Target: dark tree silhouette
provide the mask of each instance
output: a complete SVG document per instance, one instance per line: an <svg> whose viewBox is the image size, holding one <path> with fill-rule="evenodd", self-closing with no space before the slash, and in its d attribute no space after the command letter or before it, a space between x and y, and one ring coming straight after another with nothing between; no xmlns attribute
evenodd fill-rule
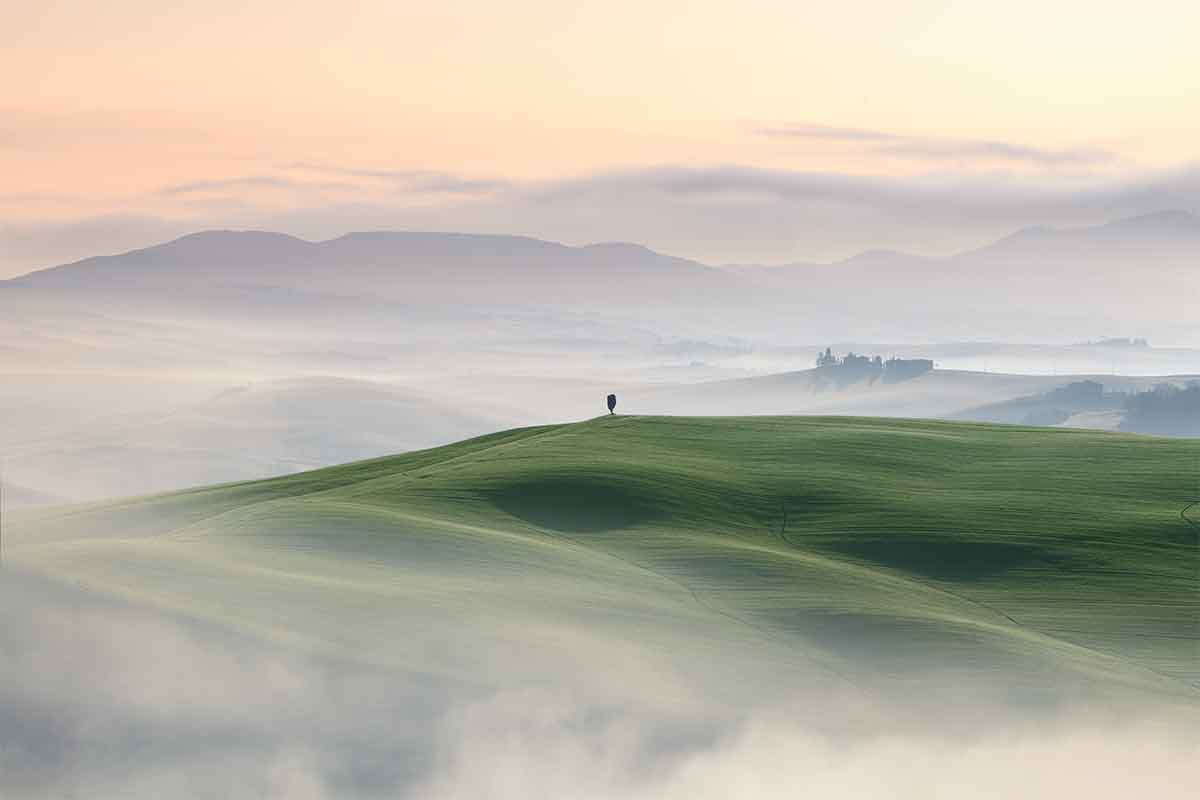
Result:
<svg viewBox="0 0 1200 800"><path fill-rule="evenodd" d="M607 397L607 406L610 414L613 414L616 404L616 394L609 394Z"/></svg>
<svg viewBox="0 0 1200 800"><path fill-rule="evenodd" d="M1191 437L1200 436L1200 381L1191 381L1183 388L1169 384L1156 385L1148 391L1134 393L1125 400L1126 414L1121 424L1121 429L1139 432Z"/></svg>

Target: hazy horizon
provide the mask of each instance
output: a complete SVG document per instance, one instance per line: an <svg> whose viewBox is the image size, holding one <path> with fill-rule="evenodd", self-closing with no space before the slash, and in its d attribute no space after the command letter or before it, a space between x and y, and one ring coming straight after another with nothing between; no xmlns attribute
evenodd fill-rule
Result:
<svg viewBox="0 0 1200 800"><path fill-rule="evenodd" d="M280 232L310 241L323 241L356 232L386 230L525 236L577 246L608 242L628 242L711 265L742 264L835 263L866 252L889 250L930 258L944 258L987 245L1028 228L1070 229L1096 227L1126 219L1176 212L1200 215L1200 170L1200 166L1170 173L1122 181L1087 181L1066 190L1043 181L989 177L961 180L947 175L905 178L798 173L724 167L633 170L538 184L499 183L484 197L395 208L384 205L327 203L307 209L273 210L249 206L176 218L121 212L73 220L0 220L0 280L93 256L128 252L205 230L258 230ZM230 181L230 190L275 182L272 177ZM455 183L459 177L430 175L416 180Z"/></svg>
<svg viewBox="0 0 1200 800"><path fill-rule="evenodd" d="M223 233L277 233L311 244L329 243L341 238L358 234L385 233L526 238L576 248L613 244L627 244L654 250L660 254L682 258L714 268L831 266L863 256L885 253L892 253L934 260L966 254L1028 231L1047 230L1064 233L1152 219L1186 216L1200 220L1200 215L1181 208L1163 207L1135 214L1103 219L1094 223L1057 225L1031 224L949 250L934 252L903 250L867 243L859 249L850 250L836 256L791 258L785 261L713 260L677 252L658 250L640 241L618 238L569 241L552 239L530 234L483 230L424 229L412 228L347 228L331 234L306 234L265 227L229 225L190 227L165 239L152 238L113 250L84 250L79 257L48 263L9 275L0 274L0 281L23 276L90 258L119 255L155 247L202 234ZM143 220L134 227L143 236L152 234L164 220ZM103 224L101 219L82 224ZM98 240L103 241L109 237L101 233Z"/></svg>
<svg viewBox="0 0 1200 800"><path fill-rule="evenodd" d="M1174 207L1200 214L1200 117L1194 109L1200 63L1186 33L1200 25L1200 11L1183 0L1152 0L1137 14L1073 0L1049 7L1026 0L1000 6L923 0L897 7L867 1L794 4L765 0L734 14L718 3L618 3L568 14L546 0L519 0L500 9L484 0L433 6L358 0L345 6L265 0L247 6L223 0L203 10L124 0L98 8L0 2L0 21L12 40L0 53L0 70L21 77L3 101L0 168L10 181L0 197L0 277L211 227L259 227L320 239L357 229L435 229L530 235L565 242L628 240L705 262L837 260L874 247L944 256L1031 225L1082 226Z"/></svg>
<svg viewBox="0 0 1200 800"><path fill-rule="evenodd" d="M0 798L119 800L768 800L1192 798L1200 784L1200 95L1200 3L991 0L646 0L574 5L546 0L214 0L204 3L0 1L0 433Z"/></svg>

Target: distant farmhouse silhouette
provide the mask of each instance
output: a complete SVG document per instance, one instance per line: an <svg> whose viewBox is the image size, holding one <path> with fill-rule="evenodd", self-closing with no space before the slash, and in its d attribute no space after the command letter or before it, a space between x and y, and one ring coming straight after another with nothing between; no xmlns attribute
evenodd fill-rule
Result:
<svg viewBox="0 0 1200 800"><path fill-rule="evenodd" d="M883 383L897 383L918 377L934 369L934 362L929 359L910 359L890 358L885 362L880 355L871 356L861 355L850 352L840 359L832 353L831 348L827 348L823 353L819 353L816 360L818 370L827 374L838 383L849 383L864 380L872 382L881 378Z"/></svg>

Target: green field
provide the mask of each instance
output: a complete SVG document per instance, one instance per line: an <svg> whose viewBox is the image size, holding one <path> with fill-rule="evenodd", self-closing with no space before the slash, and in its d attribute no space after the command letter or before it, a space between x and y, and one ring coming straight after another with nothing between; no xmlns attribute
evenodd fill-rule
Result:
<svg viewBox="0 0 1200 800"><path fill-rule="evenodd" d="M445 447L273 479L27 515L5 537L7 563L300 647L408 671L488 683L499 660L537 681L562 665L537 653L606 661L615 673L658 682L667 701L675 683L662 663L692 671L705 686L735 694L739 685L823 679L860 685L921 685L948 678L1008 690L1052 686L1109 691L1122 687L1195 701L1200 695L1200 547L1180 511L1196 495L1200 442L1075 431L919 421L797 417L691 418L615 416L580 423L508 431Z"/></svg>

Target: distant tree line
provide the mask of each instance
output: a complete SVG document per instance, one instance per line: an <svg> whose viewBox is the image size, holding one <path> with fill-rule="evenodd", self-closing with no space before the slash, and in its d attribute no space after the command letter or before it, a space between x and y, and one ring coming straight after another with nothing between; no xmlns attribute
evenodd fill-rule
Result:
<svg viewBox="0 0 1200 800"><path fill-rule="evenodd" d="M869 356L857 354L851 351L839 358L833 354L830 347L818 355L816 361L817 368L831 372L852 374L872 380L882 377L883 382L892 383L912 379L934 369L934 362L929 359L902 359L893 357L885 361L880 355Z"/></svg>
<svg viewBox="0 0 1200 800"><path fill-rule="evenodd" d="M1144 392L1130 393L1125 402L1125 417L1122 424L1123 429L1151 433L1191 436L1200 436L1200 381L1192 381L1182 387L1170 384L1160 384Z"/></svg>
<svg viewBox="0 0 1200 800"><path fill-rule="evenodd" d="M1062 425L1076 415L1097 414L1091 421L1098 423L1112 415L1117 416L1119 429L1130 432L1185 437L1200 436L1200 381L1192 381L1181 386L1167 383L1158 384L1146 391L1106 391L1101 381L1083 380L1069 383L1046 392L981 406L956 414L956 418L1040 426ZM1079 424L1090 425L1085 417Z"/></svg>

